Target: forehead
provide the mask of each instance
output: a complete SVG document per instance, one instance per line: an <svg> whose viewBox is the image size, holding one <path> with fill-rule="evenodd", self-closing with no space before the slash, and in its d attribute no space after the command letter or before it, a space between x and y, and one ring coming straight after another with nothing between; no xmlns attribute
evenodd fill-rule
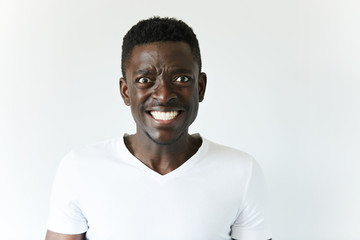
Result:
<svg viewBox="0 0 360 240"><path fill-rule="evenodd" d="M157 42L144 44L135 46L132 52L127 65L127 72L131 72L135 70L149 68L186 68L186 69L198 71L198 65L195 60L194 56L188 44L184 42L179 42L167 41L165 42Z"/></svg>

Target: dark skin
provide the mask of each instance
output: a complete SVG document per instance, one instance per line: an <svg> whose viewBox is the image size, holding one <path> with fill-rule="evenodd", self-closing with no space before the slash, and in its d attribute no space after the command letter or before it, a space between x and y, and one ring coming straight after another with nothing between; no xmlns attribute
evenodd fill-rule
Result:
<svg viewBox="0 0 360 240"><path fill-rule="evenodd" d="M202 141L198 135L188 135L188 128L197 116L198 105L203 99L206 86L206 73L201 73L188 44L181 42L158 42L136 46L128 62L125 78L120 78L120 92L125 104L131 107L132 114L136 124L136 133L125 138L126 145L132 154L147 166L162 175L169 173L180 166L194 154L201 145ZM178 114L175 118L166 120L157 118L155 112L164 112Z"/></svg>

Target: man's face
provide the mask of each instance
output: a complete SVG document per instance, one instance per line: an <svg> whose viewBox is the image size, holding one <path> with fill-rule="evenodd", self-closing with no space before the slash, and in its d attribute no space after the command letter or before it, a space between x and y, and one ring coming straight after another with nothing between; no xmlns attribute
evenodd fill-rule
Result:
<svg viewBox="0 0 360 240"><path fill-rule="evenodd" d="M206 75L199 72L199 67L195 60L188 44L183 42L176 42L168 41L166 42L158 42L140 45L135 46L129 59L126 66L126 79L120 79L120 91L125 103L131 107L132 114L137 126L137 134L145 134L153 141L160 144L170 144L175 142L182 136L188 132L188 128L195 119L197 115L198 107L199 102L203 100L206 84Z"/></svg>

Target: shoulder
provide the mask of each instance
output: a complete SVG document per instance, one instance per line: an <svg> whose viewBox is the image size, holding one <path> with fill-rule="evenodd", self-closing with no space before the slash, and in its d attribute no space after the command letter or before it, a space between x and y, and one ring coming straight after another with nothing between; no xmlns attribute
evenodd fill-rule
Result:
<svg viewBox="0 0 360 240"><path fill-rule="evenodd" d="M207 139L203 138L203 142L205 149L206 154L205 156L207 160L213 162L216 166L229 172L237 175L248 176L252 171L254 165L258 165L257 162L253 156L243 151L227 146L213 142Z"/></svg>
<svg viewBox="0 0 360 240"><path fill-rule="evenodd" d="M109 139L90 144L81 147L75 148L68 153L65 157L66 158L70 158L79 160L80 159L86 158L87 159L91 159L99 157L103 158L105 157L109 157L113 155L118 153L119 150L120 138L111 138L113 139Z"/></svg>
<svg viewBox="0 0 360 240"><path fill-rule="evenodd" d="M113 160L118 154L119 150L120 138L113 138L111 139L105 140L95 143L76 148L67 153L64 157L60 163L59 168L62 169L66 169L69 171L76 171L80 169L89 167L109 161Z"/></svg>
<svg viewBox="0 0 360 240"><path fill-rule="evenodd" d="M220 158L224 161L229 161L234 163L243 164L252 164L253 161L255 161L254 157L247 153L238 149L216 143L207 139L203 138L203 140L204 144L207 149L207 152L209 156L216 158Z"/></svg>

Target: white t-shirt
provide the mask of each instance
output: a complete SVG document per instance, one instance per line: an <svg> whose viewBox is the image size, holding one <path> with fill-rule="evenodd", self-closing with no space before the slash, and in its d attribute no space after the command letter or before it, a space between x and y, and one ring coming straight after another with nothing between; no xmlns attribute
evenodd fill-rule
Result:
<svg viewBox="0 0 360 240"><path fill-rule="evenodd" d="M140 239L153 240L221 240L237 239L252 240L265 240L270 238L267 225L263 176L260 168L254 159L244 152L213 143L203 138L203 142L197 153L179 167L166 175L161 175L149 168L131 154L126 147L122 138L116 138L73 151L66 156L61 163L57 173L53 187L48 227L50 231L66 234L77 234L86 232L87 240L136 240Z"/></svg>

